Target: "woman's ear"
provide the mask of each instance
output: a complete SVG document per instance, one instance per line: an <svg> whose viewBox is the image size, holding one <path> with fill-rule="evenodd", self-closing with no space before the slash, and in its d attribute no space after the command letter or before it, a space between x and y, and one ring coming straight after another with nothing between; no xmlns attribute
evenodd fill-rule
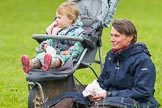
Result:
<svg viewBox="0 0 162 108"><path fill-rule="evenodd" d="M133 36L128 36L129 43L130 42L133 40Z"/></svg>

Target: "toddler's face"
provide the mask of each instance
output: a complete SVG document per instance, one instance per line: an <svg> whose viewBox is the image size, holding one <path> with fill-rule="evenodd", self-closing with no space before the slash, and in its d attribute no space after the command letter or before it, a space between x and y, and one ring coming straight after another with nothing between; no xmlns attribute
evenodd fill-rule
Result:
<svg viewBox="0 0 162 108"><path fill-rule="evenodd" d="M73 20L67 17L67 15L63 15L56 13L57 18L56 19L56 26L60 28L68 27L72 25Z"/></svg>

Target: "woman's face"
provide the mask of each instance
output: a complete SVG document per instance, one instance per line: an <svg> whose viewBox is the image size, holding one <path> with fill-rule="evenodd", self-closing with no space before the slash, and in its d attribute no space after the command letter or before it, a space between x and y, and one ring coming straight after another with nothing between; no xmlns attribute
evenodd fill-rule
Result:
<svg viewBox="0 0 162 108"><path fill-rule="evenodd" d="M124 48L128 46L131 42L131 41L133 38L133 36L126 36L125 34L121 34L113 27L112 26L111 35L111 40L110 40L112 43L112 49L120 51Z"/></svg>
<svg viewBox="0 0 162 108"><path fill-rule="evenodd" d="M72 25L73 20L67 17L67 15L63 15L56 13L57 18L56 19L56 23L57 27L61 28L68 27Z"/></svg>

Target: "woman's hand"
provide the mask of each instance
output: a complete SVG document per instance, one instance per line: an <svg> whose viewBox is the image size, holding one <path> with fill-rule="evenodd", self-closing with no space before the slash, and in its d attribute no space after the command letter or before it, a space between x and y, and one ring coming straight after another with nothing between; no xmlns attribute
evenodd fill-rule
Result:
<svg viewBox="0 0 162 108"><path fill-rule="evenodd" d="M103 99L104 98L106 98L106 93L104 93L100 94L92 95L88 97L90 101L95 102L97 102Z"/></svg>

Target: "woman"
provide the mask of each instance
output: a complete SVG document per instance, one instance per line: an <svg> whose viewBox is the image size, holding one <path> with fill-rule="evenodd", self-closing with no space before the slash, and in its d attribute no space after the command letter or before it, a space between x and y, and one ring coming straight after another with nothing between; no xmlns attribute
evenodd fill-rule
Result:
<svg viewBox="0 0 162 108"><path fill-rule="evenodd" d="M108 52L106 57L104 66L103 71L96 82L100 85L99 86L96 90L100 90L101 92L94 91L97 86L96 85L89 87L91 86L85 87L87 88L83 91L83 95L78 93L65 93L67 94L61 96L57 102L55 102L56 106L60 104L62 100L63 101L67 101L68 97L72 97L75 102L83 104L88 104L93 108L114 108L118 107L137 108L155 108L159 107L159 103L157 102L153 96L155 91L154 88L155 81L156 75L155 67L150 58L150 54L145 44L141 43L136 43L137 39L137 33L136 29L134 25L131 21L124 19L120 19L122 20L114 20L112 24L111 37L112 49ZM85 96L85 93L89 94ZM92 105L91 103L97 103ZM95 88L90 89L92 88L91 87L95 87ZM98 89L101 88L102 90Z"/></svg>
<svg viewBox="0 0 162 108"><path fill-rule="evenodd" d="M107 54L103 71L100 76L98 80L98 82L101 88L107 91L101 94L96 95L92 96L89 96L89 99L94 102L100 100L104 98L115 97L122 97L126 99L129 99L135 102L133 104L134 106L136 102L136 106L144 108L148 107L150 108L154 108L158 107L158 105L157 101L153 98L154 92L154 87L156 75L155 67L150 58L150 55L145 44L141 43L136 43L137 39L137 33L136 29L134 25L131 21L124 19L120 19L122 20L116 20L112 23L111 38L112 48ZM114 101L115 103L115 100L111 100Z"/></svg>

